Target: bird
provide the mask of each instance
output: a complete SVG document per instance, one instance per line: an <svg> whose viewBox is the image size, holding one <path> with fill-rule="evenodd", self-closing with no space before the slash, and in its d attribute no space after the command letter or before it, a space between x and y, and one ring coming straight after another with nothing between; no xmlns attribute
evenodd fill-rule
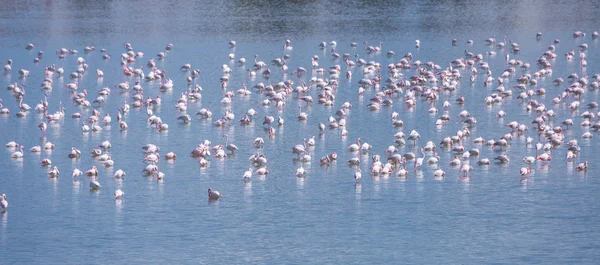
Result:
<svg viewBox="0 0 600 265"><path fill-rule="evenodd" d="M420 150L423 156L416 159L414 166L415 169L421 166L425 157L424 149L422 147L421 150Z"/></svg>
<svg viewBox="0 0 600 265"><path fill-rule="evenodd" d="M445 177L445 173L441 168L440 170L439 168L435 170L433 174L434 177L437 178L441 178Z"/></svg>
<svg viewBox="0 0 600 265"><path fill-rule="evenodd" d="M166 154L165 157L166 160L174 160L178 157L177 156L174 152L170 152Z"/></svg>
<svg viewBox="0 0 600 265"><path fill-rule="evenodd" d="M552 159L552 157L547 153L544 153L540 154L537 158L537 160L542 161L551 161Z"/></svg>
<svg viewBox="0 0 600 265"><path fill-rule="evenodd" d="M523 158L523 162L527 164L532 164L534 163L536 159L532 156L526 156Z"/></svg>
<svg viewBox="0 0 600 265"><path fill-rule="evenodd" d="M40 164L43 166L50 166L52 163L50 159L46 158L42 160L41 159Z"/></svg>
<svg viewBox="0 0 600 265"><path fill-rule="evenodd" d="M182 120L184 124L186 124L190 123L191 119L191 116L188 114L184 114L186 115L182 115L177 118L178 120Z"/></svg>
<svg viewBox="0 0 600 265"><path fill-rule="evenodd" d="M304 177L307 173L307 172L302 166L298 168L296 172L296 176L300 177Z"/></svg>
<svg viewBox="0 0 600 265"><path fill-rule="evenodd" d="M94 179L90 181L90 189L95 190L99 190L97 189L101 188L101 184L95 179Z"/></svg>
<svg viewBox="0 0 600 265"><path fill-rule="evenodd" d="M401 178L405 178L408 177L408 172L405 167L400 167L396 172L396 176Z"/></svg>
<svg viewBox="0 0 600 265"><path fill-rule="evenodd" d="M92 168L86 171L86 175L89 176L96 176L98 175L98 171L96 167L97 166L92 166Z"/></svg>
<svg viewBox="0 0 600 265"><path fill-rule="evenodd" d="M234 154L235 150L236 151L240 149L235 145L233 144L229 144L228 141L228 136L229 135L225 134L222 136L226 139L225 148L231 152L231 154Z"/></svg>
<svg viewBox="0 0 600 265"><path fill-rule="evenodd" d="M361 167L357 168L357 170L354 174L354 178L356 182L359 182L362 176L361 169L359 168Z"/></svg>
<svg viewBox="0 0 600 265"><path fill-rule="evenodd" d="M499 161L497 162L500 164L505 164L509 163L510 160L509 157L505 154L501 155L500 155L494 158L494 159Z"/></svg>
<svg viewBox="0 0 600 265"><path fill-rule="evenodd" d="M576 166L576 170L579 171L587 171L587 166L588 168L587 161L584 161L586 162L581 163Z"/></svg>
<svg viewBox="0 0 600 265"><path fill-rule="evenodd" d="M126 174L123 170L119 169L114 173L113 177L114 176L116 178L123 178Z"/></svg>
<svg viewBox="0 0 600 265"><path fill-rule="evenodd" d="M76 148L77 147L72 147L72 149L68 156L70 158L79 158L81 155L81 151Z"/></svg>
<svg viewBox="0 0 600 265"><path fill-rule="evenodd" d="M352 144L346 148L351 152L355 152L359 150L360 149L359 147L361 143L361 139L359 138L357 138L357 142L354 144Z"/></svg>
<svg viewBox="0 0 600 265"><path fill-rule="evenodd" d="M255 172L256 174L261 176L266 175L270 174L269 173L269 172L266 167L262 167L258 169Z"/></svg>
<svg viewBox="0 0 600 265"><path fill-rule="evenodd" d="M209 200L216 200L220 199L222 195L217 191L212 189L213 188L209 188L208 191L208 196Z"/></svg>
<svg viewBox="0 0 600 265"><path fill-rule="evenodd" d="M416 144L416 141L421 138L420 134L415 130L412 130L407 139L413 141L413 144Z"/></svg>
<svg viewBox="0 0 600 265"><path fill-rule="evenodd" d="M20 151L16 151L11 154L11 158L16 159L22 158L23 156L23 151L24 147L22 144L20 147Z"/></svg>
<svg viewBox="0 0 600 265"><path fill-rule="evenodd" d="M478 162L477 160L477 165L483 166L486 165L490 165L490 160L487 158L481 158Z"/></svg>
<svg viewBox="0 0 600 265"><path fill-rule="evenodd" d="M111 143L109 141L105 141L101 143L98 147L106 149L111 148Z"/></svg>
<svg viewBox="0 0 600 265"><path fill-rule="evenodd" d="M73 170L72 177L78 177L82 175L83 173L82 171L77 168L76 168Z"/></svg>
<svg viewBox="0 0 600 265"><path fill-rule="evenodd" d="M55 147L55 145L51 142L46 142L44 146L44 149L48 150L56 148Z"/></svg>
<svg viewBox="0 0 600 265"><path fill-rule="evenodd" d="M105 125L108 125L111 121L112 120L111 116L107 113L106 113L104 118L103 119L103 123L104 121Z"/></svg>
<svg viewBox="0 0 600 265"><path fill-rule="evenodd" d="M464 173L465 176L468 176L468 173L474 168L468 164L464 164L461 169L460 171Z"/></svg>
<svg viewBox="0 0 600 265"><path fill-rule="evenodd" d="M8 203L6 194L2 194L2 196L0 196L0 207L2 208L2 212L6 212L6 210L8 207Z"/></svg>
<svg viewBox="0 0 600 265"><path fill-rule="evenodd" d="M461 165L461 160L456 156L455 155L454 159L449 162L449 165L458 167L459 166Z"/></svg>
<svg viewBox="0 0 600 265"><path fill-rule="evenodd" d="M117 189L114 194L114 196L115 200L120 199L126 194L122 191L123 190Z"/></svg>
<svg viewBox="0 0 600 265"><path fill-rule="evenodd" d="M252 176L253 170L254 169L250 168L248 170L244 172L243 177L243 178L245 181L249 181L250 180Z"/></svg>

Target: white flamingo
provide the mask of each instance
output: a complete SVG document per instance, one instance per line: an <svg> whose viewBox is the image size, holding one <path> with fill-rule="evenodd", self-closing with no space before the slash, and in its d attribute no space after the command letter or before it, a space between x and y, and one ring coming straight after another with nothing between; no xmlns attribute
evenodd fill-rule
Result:
<svg viewBox="0 0 600 265"><path fill-rule="evenodd" d="M2 212L6 212L7 206L8 208L8 203L6 194L2 194L2 196L0 196L0 207L2 208Z"/></svg>
<svg viewBox="0 0 600 265"><path fill-rule="evenodd" d="M425 157L425 154L423 149L420 150L423 156L416 159L414 166L414 167L416 171L416 168L421 166Z"/></svg>
<svg viewBox="0 0 600 265"><path fill-rule="evenodd" d="M253 170L254 169L250 168L244 173L243 178L246 181L250 180L252 176Z"/></svg>
<svg viewBox="0 0 600 265"><path fill-rule="evenodd" d="M355 173L354 176L354 180L355 178L356 182L359 182L362 176L362 175L361 171L360 166Z"/></svg>
<svg viewBox="0 0 600 265"><path fill-rule="evenodd" d="M222 196L219 191L214 190L211 188L209 188L208 191L208 196L209 200L217 200Z"/></svg>
<svg viewBox="0 0 600 265"><path fill-rule="evenodd" d="M359 147L361 143L361 139L359 138L357 138L357 142L354 144L352 144L346 148L350 151L353 152L359 151L360 147Z"/></svg>
<svg viewBox="0 0 600 265"><path fill-rule="evenodd" d="M114 194L114 196L115 200L120 199L126 194L122 191L123 190L117 189Z"/></svg>
<svg viewBox="0 0 600 265"><path fill-rule="evenodd" d="M94 179L90 181L90 189L95 190L99 189L100 187L101 189L101 184L95 179Z"/></svg>
<svg viewBox="0 0 600 265"><path fill-rule="evenodd" d="M82 171L77 168L76 168L73 170L72 177L78 177L82 175L83 173Z"/></svg>
<svg viewBox="0 0 600 265"><path fill-rule="evenodd" d="M23 151L24 147L22 144L20 147L20 151L15 151L15 152L11 154L11 158L18 159L18 158L22 158L23 156Z"/></svg>

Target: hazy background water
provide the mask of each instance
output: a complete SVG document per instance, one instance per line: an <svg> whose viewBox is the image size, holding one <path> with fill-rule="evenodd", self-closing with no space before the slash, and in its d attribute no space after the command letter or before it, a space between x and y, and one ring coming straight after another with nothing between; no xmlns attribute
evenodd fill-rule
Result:
<svg viewBox="0 0 600 265"><path fill-rule="evenodd" d="M535 149L525 146L523 135L509 149L511 164L473 168L471 183L459 180L460 172L446 165L454 154L439 150L446 176L442 182L432 179L433 168L425 166L419 174L411 170L409 179L367 176L370 157L361 155L364 177L357 186L345 161L354 156L345 150L358 136L373 145L372 154L380 153L393 142L390 113L400 112L406 134L416 128L421 134L420 145L452 135L463 126L454 118L461 109L468 109L479 121L470 138L497 139L509 130L501 125L513 120L529 123L534 117L514 95L499 106L485 107L482 99L491 93L480 74L474 86L465 81L455 93L442 93L435 107L464 95L467 103L450 107L451 123L438 129L433 125L438 115L427 114L430 105L421 102L409 110L396 98L393 106L369 113L366 106L375 92L371 89L362 97L356 97L361 68L355 68L353 80L341 79L334 108L313 104L304 109L310 117L306 123L296 121L298 100L290 98L282 111L258 104L264 97L255 92L250 98L235 97L232 107L221 106L220 69L224 63L233 67L229 89L236 90L243 84L274 83L282 79L280 70L273 67L272 79L246 79L246 67L238 67L227 59L229 40L237 40L236 57L250 60L257 54L266 62L283 55L282 46L286 38L293 41L289 68L310 67L310 56L319 55L322 68L341 63L316 47L321 41L337 40L337 53L349 53L388 65L410 51L418 61L433 61L444 67L468 50L479 54L496 49L482 42L493 35L518 42L523 53L510 56L533 64L554 39L561 39L553 65L554 75L541 80L549 95L535 98L558 112L557 123L571 117L578 124L585 104L599 99L596 91L586 91L580 112L571 112L566 104L553 105L549 101L567 86L554 87L551 80L574 72L590 76L598 72L598 41L589 39L592 31L600 29L597 1L405 1L231 1L211 2L163 1L4 1L0 6L0 60L14 59L13 72L2 77L2 86L18 81L28 85L24 103L34 106L44 96L39 87L45 65L64 66L66 75L56 79L49 95L49 113L57 111L61 101L67 110L65 120L49 125L45 141L56 143L56 150L35 155L27 151L33 145L43 144L37 125L44 117L32 111L26 118L16 118L18 106L7 89L0 90L0 96L12 115L0 117L0 138L4 143L13 140L27 147L23 160L12 160L8 148L0 157L0 193L7 193L10 205L0 224L0 264L100 263L358 263L545 263L594 263L600 260L598 182L593 152L600 149L597 139L581 140L582 127L566 131L567 138L579 138L582 151L578 161L590 160L590 169L586 175L564 161L565 146L553 150L553 162L533 165L533 183L521 186L518 173L523 155L535 155ZM145 109L134 109L124 117L131 129L120 133L116 121L116 109L134 94L114 90L99 112L112 115L113 125L102 132L81 134L80 121L69 118L76 111L88 116L92 111L73 106L64 84L72 81L68 75L76 69L75 59L81 55L91 67L80 81L80 88L88 88L90 101L101 88L136 79L123 77L118 58L126 41L145 54L135 66L143 65L170 42L176 46L159 65L176 84L173 92L158 92L158 82L142 82L146 96L162 95L163 104L156 112L171 128L161 133L147 126ZM204 88L202 101L190 102L187 113L193 114L203 106L212 109L215 120L231 108L237 117L233 127L215 128L210 121L193 120L188 126L177 122L176 100L186 88L185 73L177 71L184 62L203 71L196 82ZM90 192L85 176L76 184L69 175L74 167L84 170L99 164L88 153L104 140L111 140L115 168L100 168L101 191ZM226 132L241 151L226 160L211 159L210 167L203 169L187 154L204 139L223 144L222 134ZM156 143L164 154L172 150L180 156L173 164L162 160L158 163L167 178L162 182L142 176L143 144ZM244 184L241 177L249 165L247 158L255 152L250 142L256 137L264 137L270 175ZM317 138L312 164L304 164L309 177L297 179L291 147L316 134ZM347 100L355 106L348 116L348 138L341 138L338 130L327 130L321 138L316 125L327 120ZM577 60L567 63L562 55L584 41L589 44L587 72L582 73ZM270 140L260 124L264 115L280 115L287 121ZM38 161L49 157L61 171L61 179L50 180ZM488 60L495 78L506 68L502 50ZM383 53L367 55L362 46L350 48L351 42L383 43ZM237 121L251 107L260 112L251 126L240 126ZM336 150L340 160L328 168L318 166L318 158ZM107 49L114 59L103 61L99 51L83 54L85 44ZM225 195L220 201L208 204L205 191L211 186ZM53 51L64 47L81 52L58 61ZM85 154L76 161L66 157L73 145ZM127 172L125 181L115 181L112 175L119 167ZM500 154L480 145L481 157L492 158ZM125 191L126 197L116 204L112 196L117 187ZM17 74L19 68L29 69L33 75L23 81ZM575 29L589 33L584 39L572 39ZM494 115L500 108L508 111L507 117L498 121ZM32 63L39 49L46 53L39 64ZM410 144L399 149L401 153L419 150ZM106 76L98 81L94 73L100 67ZM288 75L296 84L309 78L310 74L302 78ZM30 42L37 46L32 52L23 48ZM449 45L452 38L460 39L457 48ZM389 49L396 52L394 59L384 56ZM545 33L541 41L534 40L537 31ZM421 49L414 48L414 39L421 39ZM533 129L524 134L539 139ZM468 38L476 41L471 47L465 43ZM479 147L469 142L466 148ZM409 77L415 71L403 71Z"/></svg>

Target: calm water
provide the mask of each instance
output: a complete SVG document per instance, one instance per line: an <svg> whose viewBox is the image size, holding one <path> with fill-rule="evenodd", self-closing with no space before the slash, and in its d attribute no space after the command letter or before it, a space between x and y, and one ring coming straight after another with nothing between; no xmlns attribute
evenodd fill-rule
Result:
<svg viewBox="0 0 600 265"><path fill-rule="evenodd" d="M597 198L600 187L594 153L600 148L595 131L591 140L580 137L587 130L579 125L588 102L598 101L598 92L589 90L582 97L580 111L569 111L568 103L553 104L551 100L569 85L553 86L552 80L572 73L591 76L600 71L598 40L590 40L591 31L600 30L600 20L597 19L598 1L294 1L287 4L267 1L225 1L211 4L190 1L5 1L0 5L0 60L14 60L12 72L1 77L2 88L16 81L26 85L25 102L33 107L44 97L40 88L44 67L54 64L65 68L64 77L54 79L53 90L48 92L49 113L64 105L67 117L48 126L45 139L36 127L45 117L31 110L25 118L17 118L18 106L9 90L0 90L5 107L11 110L11 115L0 115L0 138L3 144L13 140L25 146L25 157L18 160L9 157L14 150L5 149L0 156L0 193L7 193L9 211L0 216L0 264L51 264L52 263L323 263L349 264L386 263L595 263L600 260L600 204ZM349 53L386 66L411 51L415 60L433 61L445 68L454 59L464 57L464 51L484 54L496 50L497 56L485 56L495 79L506 68L504 50L486 46L483 40L494 35L520 43L522 53L509 56L532 64L531 74L538 69L535 62L555 38L561 40L555 52L559 56L552 61L554 74L540 79L537 88L546 87L547 95L533 97L555 111L554 125L572 117L576 125L565 132L566 140L577 138L581 147L578 159L566 164L564 145L552 150L553 161L532 165L531 183L522 186L519 173L524 155L535 156L535 147L526 146L524 137L531 136L535 141L545 141L531 128L524 135L517 135L506 151L512 161L506 165L474 166L470 182L461 180L459 169L447 165L454 155L450 150L438 149L445 180L433 180L434 167L424 166L415 173L409 160L409 179L396 178L396 175L369 177L370 154L384 155L397 129L391 126L390 115L395 110L403 121L407 135L414 128L423 136L416 144L438 143L464 126L456 116L463 108L479 119L464 147L481 149L480 156L492 159L502 153L471 142L473 138L497 139L511 130L503 125L513 120L529 124L538 114L527 111L516 93L501 105L484 106L483 100L497 86L484 87L482 70L472 87L467 79L471 74L461 70L465 77L456 92L440 92L439 115L426 112L432 105L420 100L415 108L408 108L394 95L394 105L375 112L368 111L367 105L376 92L370 88L363 96L357 96L362 67L353 67L350 80L341 77L333 108L313 103L302 109L310 118L305 122L297 121L299 104L295 94L286 100L286 108L264 107L259 104L265 97L256 91L249 98L236 95L231 106L220 104L223 93L218 79L223 75L220 65L227 64L232 68L229 90L238 90L244 82L250 87L260 82L273 84L287 78L296 85L309 80L311 72L302 77L285 76L273 65L271 79L247 79L246 70L226 58L230 52L251 62L255 54L267 63L283 55L283 41L292 40L290 71L300 66L310 69L310 57L320 55L320 67L342 64L342 73L347 71L342 60L333 60L328 50L318 49L319 42L337 40L336 52ZM146 53L133 67L144 65L170 42L174 48L164 61L157 61L176 85L172 92L160 93L158 81L142 83L146 96L163 98L162 106L154 110L170 128L160 133L146 124L146 109L132 109L124 118L130 130L120 132L115 114L126 99L130 104L133 91L123 93L113 86L124 81L135 82L133 77L122 77L119 55L124 52L123 43L130 42L135 50ZM72 81L68 74L76 70L76 57L83 57L91 68L79 81L80 92L86 87L91 101L104 86L113 88L104 106L96 109L113 117L112 125L100 132L81 133L81 121L69 115L79 111L86 118L94 108L79 108L71 103L71 93L63 86ZM173 107L186 88L186 74L178 70L185 62L202 71L196 82L204 88L201 101L189 102L188 113L194 115L201 108L210 108L214 114L212 121L195 118L188 126L176 119L181 113ZM210 158L210 166L201 170L198 161L187 154L204 139L224 144L224 133L241 149L225 160ZM179 155L172 163L161 159L159 167L166 174L164 181L143 177L140 172L145 166L141 146L152 142L161 148L161 155L171 151ZM265 178L254 176L250 183L241 180L254 151L251 140L264 136L270 174ZM341 137L339 130L328 130L320 137L317 125L332 116L348 100L354 106L348 115L348 137ZM89 152L104 140L110 140L114 168L104 168ZM85 175L76 180L70 178L74 167L85 170L98 165L101 191L91 192ZM290 148L315 135L316 146L310 149L313 163L298 163ZM563 55L582 43L588 43L588 66L584 73L576 60L566 61ZM442 102L465 96L465 105L453 104L448 113L452 117L448 125L437 127L433 124L442 113ZM283 116L285 123L271 140L261 124L265 115ZM352 154L345 149L359 137L374 146L369 155ZM357 155L362 161L363 177L359 185L346 161ZM38 163L48 157L62 171L59 179L48 179L47 170ZM236 121L223 129L211 124L231 108ZM336 150L339 161L329 167L319 167L318 158ZM29 148L50 141L57 146L53 151L31 154ZM250 107L259 113L248 127L237 122ZM362 42L383 43L382 53L366 54ZM54 51L63 47L81 52L59 61ZM211 187L224 194L221 201L207 202L206 190ZM73 145L84 152L79 160L66 157ZM575 164L590 160L588 173L575 171ZM296 178L295 171L301 165L308 170L307 178ZM128 173L124 181L111 177L118 168ZM420 150L411 144L399 147L401 154ZM120 187L127 195L115 203L113 192ZM18 68L31 70L31 77L19 79ZM589 33L585 38L571 38L574 29ZM99 48L106 48L112 60L102 60ZM39 64L32 63L38 51L46 52ZM83 46L93 45L99 50L83 54ZM503 108L508 114L503 120L494 116ZM105 77L97 80L95 69L103 69ZM238 46L230 50L227 41L236 39ZM23 46L34 42L36 48L29 52ZM511 88L516 84L515 76L504 86ZM421 49L414 48L414 39L421 39ZM456 48L449 43L452 38L460 39ZM536 42L535 33L541 31L545 35ZM385 57L388 50L396 51L393 58ZM406 76L415 75L415 70L403 70ZM316 99L318 89L309 92ZM359 43L358 47L350 47L352 41ZM528 72L518 69L517 76Z"/></svg>

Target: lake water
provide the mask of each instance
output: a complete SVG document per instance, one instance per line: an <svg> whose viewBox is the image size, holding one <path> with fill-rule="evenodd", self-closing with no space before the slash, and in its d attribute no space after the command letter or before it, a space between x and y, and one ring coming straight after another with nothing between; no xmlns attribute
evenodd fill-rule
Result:
<svg viewBox="0 0 600 265"><path fill-rule="evenodd" d="M0 264L225 263L334 264L472 264L493 263L594 264L600 260L600 215L598 163L593 154L599 150L598 133L580 125L589 102L598 101L598 92L587 88L578 111L569 110L573 96L556 105L550 101L568 87L567 75L590 76L600 72L599 40L591 40L591 32L600 30L598 1L404 1L219 1L212 3L184 1L5 1L0 6L0 61L13 60L12 71L0 77L1 88L15 82L26 85L24 102L33 107L45 96L40 87L46 66L64 67L64 77L53 77L53 89L47 92L49 114L65 106L65 119L50 123L43 139L37 125L46 118L32 109L23 119L15 115L20 110L11 92L3 88L0 95L11 115L0 115L0 137L2 144L13 141L26 146L23 159L11 159L14 149L5 149L0 156L0 193L5 193L10 204L0 221ZM484 55L495 80L507 67L503 51L483 41L495 35L498 42L504 39L519 43L522 52L509 57L531 63L531 70L518 69L504 86L512 90L518 76L539 70L536 61L555 39L560 39L552 65L553 75L540 78L532 89L546 88L547 95L531 97L557 113L551 120L554 126L571 117L576 125L563 131L566 140L578 139L581 150L574 162L566 162L566 145L552 148L553 161L533 163L527 184L520 183L523 156L536 156L536 145L526 145L526 136L545 144L530 122L540 114L526 109L517 89L499 105L485 106L483 99L498 85L482 86L486 76L482 69L471 86L468 70L460 69L463 78L455 92L440 92L440 99L432 104L420 99L412 109L403 104L402 95L392 95L393 105L373 112L366 107L377 92L372 87L359 97L357 93L363 67L347 68L343 61L330 56L330 46L323 50L317 44L336 40L336 51L383 64L382 81L390 77L386 65L397 62L408 52L422 62L432 61L444 68L467 51ZM385 158L385 149L394 143L394 132L390 116L395 110L404 124L402 131L418 130L421 140L398 147L400 154L418 151L428 141L439 142L464 127L457 115L467 109L478 121L464 141L466 150L480 148L480 157L471 157L470 182L458 168L447 165L455 155L450 149L435 148L446 176L441 180L433 179L434 166L423 165L418 171L408 162L409 177L370 176L371 155L378 154ZM266 97L256 89L250 97L234 96L232 105L220 104L222 64L232 67L228 90L238 90L244 82L250 88L259 82L274 84L285 79L293 80L294 87L311 78L311 56L319 55L319 67L343 66L333 107L299 101L295 92L286 99L284 108L260 105ZM135 82L136 77L124 77L119 58L125 42L146 55L130 66L144 66L170 43L175 46L157 65L176 84L171 92L160 92L159 81L142 82L144 97L161 95L162 105L153 110L170 128L160 132L148 126L146 108L134 108L122 117L129 125L128 131L120 131L115 115L126 99L131 104L134 91L121 92L113 86L123 81ZM471 141L477 137L497 140L510 130L505 124L514 120L529 126L529 131L515 136L505 151L512 161L504 165L477 166L474 162L483 157L494 158L504 152ZM86 87L90 102L104 86L113 90L101 107L82 108L74 105L67 84L73 82L69 75L77 69L77 57L82 57L91 68L79 80L79 93ZM202 99L187 103L192 122L187 125L178 120L177 100L187 88L186 73L178 70L185 62L202 72L193 82L203 87ZM205 139L224 145L224 133L240 150L226 159L209 158L210 164L204 169L188 154ZM162 156L171 151L179 155L175 161L160 160L158 166L165 175L165 180L142 176L144 154L141 147L152 142L160 147ZM244 182L241 177L251 165L248 158L257 151L251 141L262 136L269 175ZM354 106L347 115L347 137L341 137L341 129L326 129L321 136L317 124L327 122L346 100ZM112 115L112 123L100 132L81 133L81 122L95 110ZM89 153L106 139L113 144L109 152L116 165L107 169ZM291 147L315 135L316 145L309 149L312 163L297 162ZM71 178L72 169L86 170L95 165L99 168L100 191L90 191L88 177ZM255 54L270 66L271 78L248 78L246 68L251 68ZM264 115L285 118L284 126L274 124L275 136L271 139L262 125ZM369 154L350 153L345 148L359 137L373 146ZM356 184L348 159L359 157L364 177ZM39 164L46 157L62 171L59 179L47 178L49 169ZM452 104L447 113L452 118L445 126L434 126L446 100ZM217 127L211 124L232 109L236 119L229 126ZM269 62L289 53L287 76ZM259 112L252 124L243 127L238 121L251 107ZM327 167L319 165L319 157L337 151L338 161ZM34 154L28 148L51 141L56 149ZM588 66L582 70L577 50L585 42ZM209 108L214 114L212 120L202 120L193 115L202 108ZM216 189L224 195L219 201L207 201L207 188ZM80 54L57 58L56 49L77 49ZM382 41L382 52L367 54L364 43L375 46ZM80 159L67 158L72 146L83 151ZM302 78L289 73L299 66L310 70ZM589 161L588 172L574 170L577 163ZM123 181L112 177L117 168L127 173ZM296 169L302 165L308 172L305 177L296 177ZM575 48L575 60L566 61L564 54ZM103 61L100 49L104 47L113 58ZM17 70L24 68L32 74L22 80ZM588 33L584 38L572 38L576 29ZM553 86L552 81L560 76L566 80L561 86ZM126 197L115 201L113 195L120 188ZM308 121L296 120L300 111L308 113ZM32 62L40 50L46 52L39 63ZM590 130L595 138L582 140L581 134ZM308 94L316 99L320 90L313 86ZM234 63L243 56L249 61L244 67ZM401 71L407 78L418 73L414 69ZM282 50L286 39L290 39L293 50ZM96 68L104 70L104 78L96 79ZM508 113L502 120L495 117L500 109ZM96 51L83 53L84 46L96 46ZM466 99L463 106L454 103L461 95ZM31 52L23 48L28 42L36 45ZM440 110L438 114L427 113L432 105ZM81 112L83 119L71 119L74 112ZM235 49L228 48L230 39L238 42ZM350 80L343 77L348 69L354 74ZM414 44L416 38L422 42L418 50ZM226 57L234 52L233 62ZM536 32L544 33L537 41ZM394 57L385 56L392 49Z"/></svg>

